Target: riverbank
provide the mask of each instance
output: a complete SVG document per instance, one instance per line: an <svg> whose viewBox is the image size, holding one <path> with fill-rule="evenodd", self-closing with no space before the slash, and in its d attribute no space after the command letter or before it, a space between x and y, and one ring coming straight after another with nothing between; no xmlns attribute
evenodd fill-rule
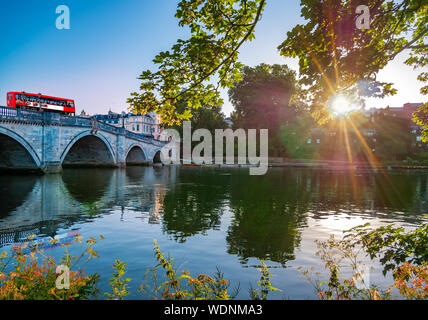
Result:
<svg viewBox="0 0 428 320"><path fill-rule="evenodd" d="M349 168L358 169L369 169L374 170L387 169L385 170L394 169L421 169L425 170L428 169L428 166L422 165L415 165L392 163L378 163L356 162L339 161L331 160L294 160L276 161L274 160L269 162L269 167L302 167L333 169L345 169Z"/></svg>
<svg viewBox="0 0 428 320"><path fill-rule="evenodd" d="M402 164L397 162L393 163L377 163L357 162L353 162L333 160L310 160L304 159L300 160L298 159L276 158L269 158L268 165L270 167L287 167L306 168L329 169L352 169L357 170L361 169L368 170L390 170L395 169L418 170L427 170L428 166L424 165L417 165L404 163ZM236 159L234 164L201 164L203 165L193 164L187 166L217 167L250 167L258 165L244 164L239 164Z"/></svg>
<svg viewBox="0 0 428 320"><path fill-rule="evenodd" d="M310 160L304 159L300 160L296 159L276 158L269 158L268 167L275 168L301 168L324 169L337 169L370 170L374 171L381 170L428 170L428 166L424 165L405 164L393 163L378 163L356 162L352 162L329 160ZM224 168L242 168L257 167L260 165L250 164L238 164L237 160L232 164L228 164L225 162L222 164L199 164L195 163L178 165L178 166L189 167L201 167ZM41 170L36 168L10 168L0 167L0 174L29 174L42 175L45 173ZM63 168L118 168L114 166L98 164L91 164L69 165L65 164ZM165 166L161 163L141 162L139 163L131 163L127 164L127 167L148 167L146 166L160 167Z"/></svg>

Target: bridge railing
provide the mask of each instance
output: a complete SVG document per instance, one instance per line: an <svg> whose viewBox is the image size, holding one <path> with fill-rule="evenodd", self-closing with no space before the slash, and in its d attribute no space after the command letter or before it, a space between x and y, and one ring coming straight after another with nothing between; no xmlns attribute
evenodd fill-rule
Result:
<svg viewBox="0 0 428 320"><path fill-rule="evenodd" d="M43 122L43 113L35 111L12 108L0 106L0 118L5 119L13 120L18 119L29 120L27 121Z"/></svg>
<svg viewBox="0 0 428 320"><path fill-rule="evenodd" d="M37 123L50 124L69 126L92 127L93 123L91 118L64 115L53 112L43 112L28 110L26 110L0 106L0 119L11 120L21 120L35 122ZM161 141L125 130L125 128L113 126L99 121L97 121L96 125L98 129L115 134L124 134L129 138L140 140L159 146L163 146L165 143Z"/></svg>

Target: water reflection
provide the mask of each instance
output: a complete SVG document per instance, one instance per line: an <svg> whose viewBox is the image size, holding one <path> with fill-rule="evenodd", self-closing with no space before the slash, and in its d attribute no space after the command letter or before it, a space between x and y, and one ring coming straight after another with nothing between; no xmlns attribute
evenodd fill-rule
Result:
<svg viewBox="0 0 428 320"><path fill-rule="evenodd" d="M280 170L270 170L266 176L254 177L241 172L231 180L230 203L234 216L227 235L228 252L239 256L244 263L250 258L266 259L283 264L294 258L294 252L300 241L300 232L306 225L306 218L309 214L312 218L320 219L337 215L344 219L341 213L347 212L349 218L353 215L369 218L389 216L390 219L415 223L417 217L427 212L427 175L414 172L393 172L387 176L380 173L360 172L352 177L350 171L328 170Z"/></svg>
<svg viewBox="0 0 428 320"><path fill-rule="evenodd" d="M301 173L287 170L264 176L260 179L241 172L238 178L232 181L230 206L235 216L227 233L228 253L237 254L245 263L248 258L255 257L261 259L267 259L284 264L289 260L294 258L294 248L299 245L300 239L299 228L305 220L305 215L310 209L311 188L314 181L309 178L308 173Z"/></svg>
<svg viewBox="0 0 428 320"><path fill-rule="evenodd" d="M83 204L93 204L101 200L101 199L105 194L111 182L113 174L113 170L109 169L82 170L78 169L66 169L62 175L62 179L70 195L77 201Z"/></svg>
<svg viewBox="0 0 428 320"><path fill-rule="evenodd" d="M227 254L238 257L242 263L247 263L250 258L267 259L285 265L287 261L295 259L296 248L300 247L302 230L306 228L308 218L323 219L344 213L365 218L382 217L388 216L391 221L415 222L416 218L428 212L427 172L390 171L386 177L380 173L359 171L353 176L350 171L295 169L271 169L266 176L248 176L248 169L190 168L168 167L159 168L145 167L132 167L125 169L67 169L60 175L48 175L39 177L15 176L0 176L0 187L2 204L0 214L0 245L21 241L28 235L33 233L52 236L81 222L95 222L105 216L120 212L122 218L131 211L149 224L159 224L161 232L174 242L183 244L198 234L208 236L208 230L220 230L224 225ZM104 230L95 230L98 234L102 234Z"/></svg>
<svg viewBox="0 0 428 320"><path fill-rule="evenodd" d="M27 198L30 192L32 191L37 180L37 176L28 176L18 175L10 176L0 175L0 219L6 217L9 213L13 211L18 207L22 205Z"/></svg>
<svg viewBox="0 0 428 320"><path fill-rule="evenodd" d="M184 243L187 238L200 233L205 234L206 231L212 229L218 229L220 225L220 219L225 207L225 202L230 192L230 182L232 178L230 174L226 174L208 169L202 172L199 168L189 168L181 171L176 180L175 186L166 193L163 205L164 212L163 217L163 231L171 235L174 240Z"/></svg>

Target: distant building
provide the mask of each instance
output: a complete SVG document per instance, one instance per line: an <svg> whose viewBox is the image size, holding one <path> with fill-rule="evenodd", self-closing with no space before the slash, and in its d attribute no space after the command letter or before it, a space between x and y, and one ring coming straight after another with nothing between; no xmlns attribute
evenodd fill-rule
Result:
<svg viewBox="0 0 428 320"><path fill-rule="evenodd" d="M80 117L89 117L91 116L84 111L86 110L82 110L79 116Z"/></svg>
<svg viewBox="0 0 428 320"><path fill-rule="evenodd" d="M151 112L143 115L142 114L124 113L126 112L116 113L109 110L108 114L99 114L95 116L97 120L118 127L122 127L131 132L147 136L153 136L154 139L163 141L167 141L167 137L163 131L161 125L159 116L155 112Z"/></svg>
<svg viewBox="0 0 428 320"><path fill-rule="evenodd" d="M422 147L421 139L422 129L417 124L412 121L413 116L412 114L424 103L407 103L400 107L392 107L388 106L385 108L371 108L361 112L368 118L370 118L370 122L373 123L376 115L387 115L408 120L410 132L416 136L412 146L417 146ZM311 129L311 137L307 139L307 144L319 144L334 138L340 135L339 129L316 128ZM358 130L365 139L376 142L376 129L370 126L362 128ZM353 133L355 129L347 128L348 133ZM428 148L427 144L425 148Z"/></svg>
<svg viewBox="0 0 428 320"><path fill-rule="evenodd" d="M388 106L385 108L372 108L363 112L367 115L372 115L376 114L383 113L386 115L388 113L393 116L403 118L408 120L411 121L413 117L413 115L412 115L420 106L424 104L425 103L407 103L400 107L392 107Z"/></svg>

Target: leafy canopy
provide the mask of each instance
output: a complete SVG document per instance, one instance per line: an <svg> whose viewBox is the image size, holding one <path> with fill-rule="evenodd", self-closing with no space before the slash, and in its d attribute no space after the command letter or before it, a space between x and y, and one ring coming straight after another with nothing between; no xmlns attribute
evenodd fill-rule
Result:
<svg viewBox="0 0 428 320"><path fill-rule="evenodd" d="M233 87L229 89L229 98L234 106L235 110L231 115L232 122L236 128L252 129L269 129L269 154L279 156L285 153L284 144L281 140L280 131L282 125L292 122L296 117L299 110L300 104L294 103L291 98L298 91L298 87L296 79L296 72L292 70L285 65L273 64L275 65L261 64L254 67L246 66L242 68L242 79L234 83Z"/></svg>
<svg viewBox="0 0 428 320"><path fill-rule="evenodd" d="M267 128L273 131L277 131L282 122L294 118L296 113L296 106L290 103L290 99L297 90L296 73L285 65L274 64L274 65L261 64L253 67L246 66L242 68L242 79L234 83L233 87L229 89L229 98L235 108L235 112L231 116L235 125L240 128Z"/></svg>
<svg viewBox="0 0 428 320"><path fill-rule="evenodd" d="M343 94L362 98L368 96L383 97L397 92L392 83L376 81L376 74L405 49L410 56L405 63L416 68L426 66L428 59L427 50L428 46L424 41L428 32L428 7L425 0L347 0L301 0L301 13L306 23L297 25L287 34L287 38L278 48L283 56L299 58L300 82L304 89L298 98L310 103L313 108L313 114L319 119L325 118L326 112L324 107L330 98L336 94ZM241 79L240 70L242 66L238 61L239 49L243 43L253 40L255 27L260 19L267 0L181 0L178 5L176 16L179 20L179 25L189 27L192 36L186 40L178 40L171 50L159 53L153 61L157 67L157 71L144 71L139 78L142 82L140 87L141 93L133 92L128 100L134 111L143 112L155 111L159 113L163 121L172 124L192 117L192 110L211 105L221 105L222 101L218 91L220 87L229 88ZM370 28L362 31L356 27L356 7L365 4L370 10ZM185 101L187 107L183 110L176 110L177 101ZM419 74L419 80L427 82L427 72ZM426 86L422 90L425 94L428 90Z"/></svg>
<svg viewBox="0 0 428 320"><path fill-rule="evenodd" d="M376 80L377 73L399 54L404 50L409 49L410 57L406 63L415 67L424 67L427 62L427 47L423 42L428 32L428 10L423 0L386 1L372 0L351 0L347 1L337 0L322 1L318 0L301 0L301 13L307 22L303 25L297 25L287 34L287 38L278 48L283 56L299 58L300 80L305 89L303 97L315 107L315 114L322 119L325 115L325 105L331 97L337 94L344 94L348 96L366 97L367 96L382 97L395 94L397 90L392 87L392 83L380 82ZM366 5L370 10L370 28L366 30L361 30L356 27L356 8L360 5Z"/></svg>
<svg viewBox="0 0 428 320"><path fill-rule="evenodd" d="M222 100L217 89L231 87L234 81L240 80L240 70L242 66L238 61L238 50L243 43L254 39L254 28L260 17L265 4L265 0L182 0L178 5L178 9L175 16L179 19L179 26L189 26L192 36L186 40L179 39L171 50L159 53L153 61L157 66L158 70L154 72L146 70L139 77L142 81L140 88L142 93L132 93L128 101L136 111L143 112L155 111L159 113L163 121L169 124L177 123L192 118L192 109L197 109L206 105L222 105ZM177 110L175 105L179 102L183 102L187 105L184 110ZM216 86L211 82L215 77L219 80Z"/></svg>

